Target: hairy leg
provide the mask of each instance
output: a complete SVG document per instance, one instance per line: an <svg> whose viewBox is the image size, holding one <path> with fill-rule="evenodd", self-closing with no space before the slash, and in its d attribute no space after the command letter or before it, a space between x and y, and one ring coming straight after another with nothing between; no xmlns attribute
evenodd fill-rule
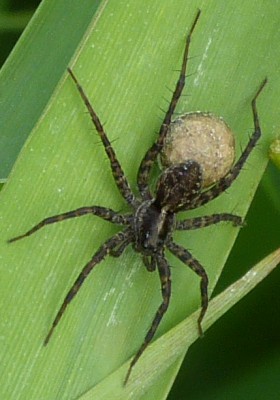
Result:
<svg viewBox="0 0 280 400"><path fill-rule="evenodd" d="M227 213L223 213L219 214L214 214L212 215L193 218L188 219L180 221L176 221L176 225L175 229L178 230L192 230L210 226L211 225L216 224L222 222L231 222L235 226L241 226L243 225L242 218L239 216Z"/></svg>
<svg viewBox="0 0 280 400"><path fill-rule="evenodd" d="M93 123L101 139L110 162L111 166L112 173L117 186L120 192L127 203L135 207L138 203L134 196L129 184L125 176L121 166L117 158L114 150L106 134L99 118L93 108L81 85L79 83L77 79L72 70L68 67L68 71L76 86L84 103L87 108L90 115Z"/></svg>
<svg viewBox="0 0 280 400"><path fill-rule="evenodd" d="M163 255L157 255L156 260L161 283L161 288L162 296L163 300L156 313L152 322L151 326L146 335L144 341L134 357L131 362L125 378L124 384L127 383L133 367L137 362L153 338L160 323L168 307L171 293L171 289L170 268L166 260Z"/></svg>
<svg viewBox="0 0 280 400"><path fill-rule="evenodd" d="M178 258L184 263L192 269L201 279L200 287L201 293L201 311L198 320L198 327L199 333L202 337L203 333L201 323L202 321L208 306L208 278L207 274L205 270L198 260L193 257L189 251L171 241L167 243L167 248Z"/></svg>
<svg viewBox="0 0 280 400"><path fill-rule="evenodd" d="M151 169L155 161L157 156L163 147L164 141L170 125L172 117L179 99L182 93L185 83L186 70L191 39L194 30L200 15L200 9L198 11L186 39L186 43L183 58L179 79L178 79L172 98L160 129L157 141L155 142L147 152L142 160L138 171L137 182L140 193L143 199L147 200L152 197L148 186L148 182Z"/></svg>
<svg viewBox="0 0 280 400"><path fill-rule="evenodd" d="M262 91L267 82L266 78L261 84L254 97L251 103L253 116L254 126L254 132L242 154L237 162L231 169L226 176L220 179L213 187L206 191L201 193L201 194L194 203L192 207L188 207L188 209L196 208L201 206L207 203L215 198L231 186L241 171L245 163L256 144L259 139L261 135L261 131L257 109L256 105L256 101L258 97Z"/></svg>
<svg viewBox="0 0 280 400"><path fill-rule="evenodd" d="M124 225L128 224L128 217L119 214L112 210L111 209L97 206L92 206L90 207L83 207L64 213L56 215L46 218L41 221L27 232L21 235L8 240L8 244L9 243L16 241L29 236L45 226L51 224L63 221L67 219L78 217L85 215L90 214L100 217L115 224Z"/></svg>
<svg viewBox="0 0 280 400"><path fill-rule="evenodd" d="M127 240L131 232L128 228L126 231L118 233L109 239L99 248L90 261L86 264L74 283L68 292L53 322L50 330L45 338L44 345L47 345L52 335L55 328L59 322L67 307L76 295L80 289L83 283L87 277L94 267L98 264L116 247L120 246L124 241L128 244Z"/></svg>

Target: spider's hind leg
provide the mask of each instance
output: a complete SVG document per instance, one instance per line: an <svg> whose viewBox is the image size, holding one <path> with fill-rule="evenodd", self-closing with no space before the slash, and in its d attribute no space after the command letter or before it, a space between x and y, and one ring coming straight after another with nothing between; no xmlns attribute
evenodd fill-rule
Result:
<svg viewBox="0 0 280 400"><path fill-rule="evenodd" d="M161 282L162 302L157 311L152 322L151 326L146 335L144 341L134 357L131 362L125 378L124 385L128 382L132 369L139 359L145 350L152 340L163 317L168 308L169 303L171 294L171 287L170 268L167 261L163 255L156 255L156 261L157 265Z"/></svg>
<svg viewBox="0 0 280 400"><path fill-rule="evenodd" d="M85 280L94 267L100 263L105 257L111 253L113 249L117 248L125 242L127 246L130 242L129 240L131 236L131 232L128 227L127 231L117 233L100 246L100 247L90 260L85 266L68 292L59 310L58 311L50 329L44 341L44 345L47 345L52 335L55 328L58 324L67 307L73 299L77 294Z"/></svg>
<svg viewBox="0 0 280 400"><path fill-rule="evenodd" d="M201 309L199 317L197 322L198 324L198 330L201 337L203 334L201 323L208 307L208 278L207 274L205 270L198 260L193 257L189 251L182 247L170 241L167 245L167 247L171 252L173 254L178 258L185 264L191 268L201 279L200 285L201 295Z"/></svg>

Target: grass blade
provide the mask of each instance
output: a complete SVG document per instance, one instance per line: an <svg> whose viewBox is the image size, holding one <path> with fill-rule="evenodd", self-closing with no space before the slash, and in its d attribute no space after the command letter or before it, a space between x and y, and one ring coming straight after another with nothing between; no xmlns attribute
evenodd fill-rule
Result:
<svg viewBox="0 0 280 400"><path fill-rule="evenodd" d="M3 398L62 399L76 398L118 369L138 349L160 300L158 276L146 271L139 256L130 249L119 259L108 259L93 272L62 320L48 346L44 348L42 343L58 308L74 279L99 245L115 232L116 228L94 218L86 217L49 227L20 242L8 245L5 240L25 231L44 217L83 206L97 204L125 211L125 206L113 183L107 161L73 83L65 73L40 116L0 197L0 214L3 239L1 243L1 307L4 313L1 321L2 349L1 394ZM137 168L144 153L153 141L162 119L160 108L166 109L165 97L171 96L165 86L173 88L178 73L186 32L201 2L176 0L172 2L156 0L152 3L146 0L139 5L135 2L103 2L97 19L93 19L72 59L71 65L101 118L130 182L135 182ZM223 1L211 1L202 6L203 13L192 43L190 65L191 75L188 79L185 93L189 95L178 106L180 112L200 109L222 115L236 133L237 143L243 146L253 126L250 102L261 80L268 75L269 83L258 104L264 136L238 180L229 191L203 210L203 214L225 211L245 215L267 162L266 145L277 130L279 77L275 65L280 56L276 33L278 26L277 14L272 6L257 2L248 4L240 2L225 6ZM199 231L176 234L175 240L190 249L207 269L213 289L237 234L236 228L224 225ZM196 276L170 256L173 278L172 304L156 336L162 335L193 312L199 304L199 283ZM178 361L166 372L165 379L153 387L153 394L167 392L174 379L179 365Z"/></svg>

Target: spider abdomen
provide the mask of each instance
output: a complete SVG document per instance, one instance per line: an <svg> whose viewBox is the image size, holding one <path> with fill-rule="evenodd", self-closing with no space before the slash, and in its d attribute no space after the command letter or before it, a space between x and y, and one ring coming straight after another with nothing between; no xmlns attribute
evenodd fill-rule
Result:
<svg viewBox="0 0 280 400"><path fill-rule="evenodd" d="M199 194L201 190L203 182L203 174L202 169L199 163L193 160L189 160L185 163L175 164L164 170L159 178L157 185L155 204L160 208L170 212L175 212L182 207L187 208L188 204L191 204Z"/></svg>

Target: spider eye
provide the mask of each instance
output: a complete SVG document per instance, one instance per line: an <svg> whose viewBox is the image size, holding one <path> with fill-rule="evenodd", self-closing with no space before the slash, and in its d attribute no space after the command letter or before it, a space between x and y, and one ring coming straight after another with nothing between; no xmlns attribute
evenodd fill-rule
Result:
<svg viewBox="0 0 280 400"><path fill-rule="evenodd" d="M185 163L174 165L166 169L161 175L157 184L155 205L161 208L165 207L169 211L173 212L181 206L185 206L193 200L200 192L203 180L202 175L202 170L199 164L196 161L190 160Z"/></svg>

